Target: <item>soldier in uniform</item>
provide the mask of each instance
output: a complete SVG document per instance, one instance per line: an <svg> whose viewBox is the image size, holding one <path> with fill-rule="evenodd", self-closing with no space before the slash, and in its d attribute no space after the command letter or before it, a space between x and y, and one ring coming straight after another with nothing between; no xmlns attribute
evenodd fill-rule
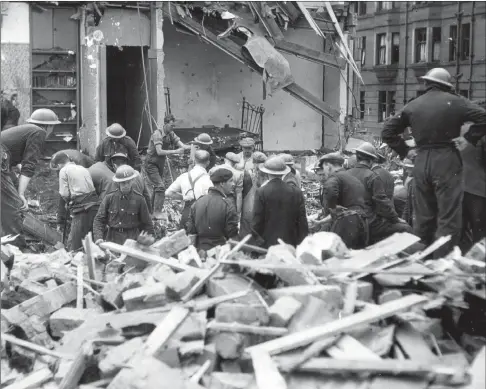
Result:
<svg viewBox="0 0 486 389"><path fill-rule="evenodd" d="M134 180L138 175L136 171L131 167L127 165L123 165L118 168L112 180L118 184L115 190L107 194L101 203L97 214L94 221L93 232L95 243L99 244L104 240L113 242L122 245L128 239L136 240L141 232L145 232L150 235L154 235L154 228L146 202L141 192L136 189L133 184Z"/></svg>

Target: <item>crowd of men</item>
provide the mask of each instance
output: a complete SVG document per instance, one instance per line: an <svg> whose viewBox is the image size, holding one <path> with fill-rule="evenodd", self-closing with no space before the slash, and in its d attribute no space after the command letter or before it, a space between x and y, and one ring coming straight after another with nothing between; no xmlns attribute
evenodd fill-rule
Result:
<svg viewBox="0 0 486 389"><path fill-rule="evenodd" d="M208 134L202 133L187 145L174 133L173 119L169 117L151 136L146 158L143 163L136 145L117 122L106 129L106 136L98 147L94 160L75 150L63 150L52 156L51 168L59 170L59 225L66 225L67 214L71 215L72 221L67 245L70 250L79 250L87 233L92 231L95 242L109 241L122 244L127 240L154 234L154 220L163 220L165 198L183 201L180 227L193 237L195 246L200 250L208 250L231 239L240 239L251 234L250 244L267 248L281 241L296 246L311 232L330 231L339 235L347 246L354 249L364 248L397 232L414 232L425 246L441 236L451 235L451 240L444 250L460 244L466 229L472 233L470 244L486 236L486 166L484 157L486 126L486 111L452 92L449 74L443 69L434 69L423 77L427 87L425 94L406 105L402 111L385 123L382 138L400 157L407 177L399 191L395 184L395 178L382 166L386 159L369 143L365 142L356 149L353 157L347 159L339 152L323 155L312 169L321 179L320 202L323 210L317 215L307 216L301 177L290 154L268 156L256 150L253 138L245 138L240 141L241 153L228 152L220 164L212 147L213 141ZM37 109L25 124L5 129L1 134L2 168L1 176L2 235L19 234L18 243L22 246L22 212L28 209L25 191L42 155L45 139L59 121L55 113L47 109ZM166 188L165 166L169 155L188 153L189 168ZM412 149L401 134L410 128L417 146ZM476 123L462 136L460 127L466 122ZM20 179L16 179L11 168L21 163ZM150 196L148 186L153 189Z"/></svg>

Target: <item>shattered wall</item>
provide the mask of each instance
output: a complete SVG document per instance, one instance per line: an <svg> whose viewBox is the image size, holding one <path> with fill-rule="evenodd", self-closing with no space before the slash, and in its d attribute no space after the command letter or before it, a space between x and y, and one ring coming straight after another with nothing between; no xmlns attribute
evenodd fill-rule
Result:
<svg viewBox="0 0 486 389"><path fill-rule="evenodd" d="M165 56L164 65L166 76L165 85L169 87L171 92L171 106L173 114L182 121L182 125L191 127L208 125L240 127L241 122L241 105L243 96L252 104L265 106L264 122L264 149L269 150L303 150L322 147L322 116L296 100L284 91L280 91L263 101L262 77L212 45L203 43L197 38L177 31L168 19L164 19L164 50ZM293 75L297 83L316 96L323 98L323 67L291 55L285 55L290 64ZM285 38L291 42L304 42L310 49L322 50L323 42L313 31L288 29L285 33Z"/></svg>
<svg viewBox="0 0 486 389"><path fill-rule="evenodd" d="M3 2L2 7L1 48L1 89L6 90L6 89L18 92L18 97L20 116L19 124L23 124L30 115L31 105L31 85L30 62L30 25L29 4L21 2Z"/></svg>

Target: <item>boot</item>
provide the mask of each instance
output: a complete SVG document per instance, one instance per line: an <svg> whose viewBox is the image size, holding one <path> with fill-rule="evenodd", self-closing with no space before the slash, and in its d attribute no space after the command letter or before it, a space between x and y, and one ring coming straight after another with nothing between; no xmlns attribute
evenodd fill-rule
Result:
<svg viewBox="0 0 486 389"><path fill-rule="evenodd" d="M165 199L165 193L162 191L154 191L153 206L153 215L155 219L162 219L163 217L163 207Z"/></svg>

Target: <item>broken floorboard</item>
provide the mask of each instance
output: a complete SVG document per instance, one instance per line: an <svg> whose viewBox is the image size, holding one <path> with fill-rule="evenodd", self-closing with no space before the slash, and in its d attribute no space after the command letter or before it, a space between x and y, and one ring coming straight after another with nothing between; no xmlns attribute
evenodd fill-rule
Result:
<svg viewBox="0 0 486 389"><path fill-rule="evenodd" d="M195 20L189 17L180 18L175 5L168 3L167 7L171 7L170 11L163 7L163 12L169 17L198 36L204 41L213 45L247 66L259 74L263 76L263 69L258 66L251 60L247 58L243 55L242 49L239 45L227 38L223 39L218 39L217 35L212 32L207 28L205 28ZM338 120L340 114L339 111L306 90L296 83L293 83L283 88L286 92L312 109L335 122Z"/></svg>
<svg viewBox="0 0 486 389"><path fill-rule="evenodd" d="M42 240L53 246L62 241L62 236L59 232L54 229L50 228L47 224L40 221L34 216L29 212L25 212L23 222L23 227L25 231L37 238Z"/></svg>

